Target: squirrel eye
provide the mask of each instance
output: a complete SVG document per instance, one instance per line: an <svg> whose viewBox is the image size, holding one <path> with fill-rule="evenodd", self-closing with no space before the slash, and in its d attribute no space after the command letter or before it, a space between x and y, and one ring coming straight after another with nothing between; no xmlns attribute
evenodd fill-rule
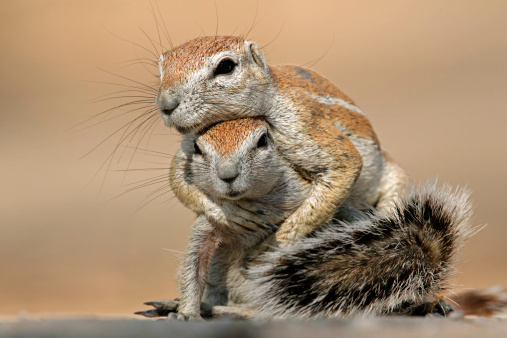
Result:
<svg viewBox="0 0 507 338"><path fill-rule="evenodd" d="M202 155L202 151L201 150L198 146L196 142L194 142L194 153L198 155Z"/></svg>
<svg viewBox="0 0 507 338"><path fill-rule="evenodd" d="M234 69L236 65L231 59L225 59L221 61L220 62L214 72L214 76L222 74L226 74L231 73Z"/></svg>
<svg viewBox="0 0 507 338"><path fill-rule="evenodd" d="M264 133L260 138L258 141L257 146L257 148L259 148L267 146L268 142L267 135Z"/></svg>

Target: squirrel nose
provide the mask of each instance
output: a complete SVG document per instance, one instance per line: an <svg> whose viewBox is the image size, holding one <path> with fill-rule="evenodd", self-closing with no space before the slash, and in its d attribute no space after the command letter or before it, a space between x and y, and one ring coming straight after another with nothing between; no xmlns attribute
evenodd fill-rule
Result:
<svg viewBox="0 0 507 338"><path fill-rule="evenodd" d="M217 165L217 176L223 181L227 183L232 183L239 175L239 167L236 163L227 162L222 164Z"/></svg>
<svg viewBox="0 0 507 338"><path fill-rule="evenodd" d="M172 92L170 92L164 91L166 92L159 91L158 95L157 96L156 103L160 111L163 115L170 116L174 110L178 107L180 101L176 93Z"/></svg>

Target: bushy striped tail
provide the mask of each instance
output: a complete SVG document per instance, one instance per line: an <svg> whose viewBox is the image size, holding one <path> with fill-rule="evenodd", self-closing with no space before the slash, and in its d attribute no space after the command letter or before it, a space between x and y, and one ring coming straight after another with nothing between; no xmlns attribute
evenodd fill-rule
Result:
<svg viewBox="0 0 507 338"><path fill-rule="evenodd" d="M433 299L446 289L448 279L452 273L457 251L471 234L470 220L472 212L468 192L461 190L454 191L448 186L437 188L434 184L421 187L415 187L387 213L374 212L364 219L351 223L334 222L294 245L268 252L248 264L245 273L248 279L248 303L253 304L262 318L307 318L380 315L409 312L412 307Z"/></svg>

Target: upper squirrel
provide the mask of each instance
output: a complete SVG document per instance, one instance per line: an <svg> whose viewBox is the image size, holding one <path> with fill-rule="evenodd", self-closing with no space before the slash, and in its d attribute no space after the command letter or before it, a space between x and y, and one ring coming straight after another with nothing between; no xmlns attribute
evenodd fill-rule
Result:
<svg viewBox="0 0 507 338"><path fill-rule="evenodd" d="M159 61L161 84L156 101L165 123L183 133L200 132L218 122L248 117L261 117L267 121L271 129L271 136L276 144L280 156L311 184L311 190L297 210L284 220L276 234L276 238L281 247L307 235L314 229L330 220L337 209L348 198L353 208L364 210L374 207L378 210L388 210L399 193L403 193L407 183L406 173L385 154L367 118L351 99L324 77L311 70L289 65L269 66L257 44L239 37L227 36L210 36L197 38L162 54ZM226 209L219 200L209 201L215 208L203 208L201 199L187 200L187 206L199 213ZM236 223L242 219L231 220L226 212L206 215L223 224ZM262 216L255 212L246 217L262 221ZM245 215L255 207L246 205ZM189 194L185 191L181 194L200 196L196 193Z"/></svg>
<svg viewBox="0 0 507 338"><path fill-rule="evenodd" d="M148 315L168 314L180 319L193 319L226 313L246 317L291 318L332 317L350 315L374 315L416 312L417 306L437 296L445 286L458 248L466 236L470 213L465 194L432 187L412 190L409 195L398 200L389 211L364 213L350 206L348 199L335 215L333 221L323 224L307 236L284 248L275 248L271 240L278 224L300 207L311 190L311 185L282 158L272 137L272 129L264 120L251 118L222 122L200 132L185 135L178 154L174 158L170 177L171 185L185 206L189 200L201 200L201 209L212 208L200 214L194 227L179 277L180 302L170 301L150 302L158 308L141 314ZM221 200L229 209L231 224L225 225L205 215L218 213L210 201ZM257 212L245 213L245 205L264 211L264 220L248 217Z"/></svg>

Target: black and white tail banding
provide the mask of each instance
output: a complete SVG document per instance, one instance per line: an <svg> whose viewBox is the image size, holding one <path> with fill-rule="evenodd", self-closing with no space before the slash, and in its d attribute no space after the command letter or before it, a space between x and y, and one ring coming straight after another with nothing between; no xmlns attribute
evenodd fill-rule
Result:
<svg viewBox="0 0 507 338"><path fill-rule="evenodd" d="M448 287L447 282L452 272L457 251L474 230L470 227L471 207L468 192L461 190L453 191L448 185L438 189L434 184L421 187L415 187L388 213L374 212L364 219L351 223L332 222L322 230L315 231L311 236L291 246L266 253L247 265L245 272L249 281L247 289L248 302L256 308L259 316L269 318L307 318L382 315L410 312L411 308L435 297Z"/></svg>

